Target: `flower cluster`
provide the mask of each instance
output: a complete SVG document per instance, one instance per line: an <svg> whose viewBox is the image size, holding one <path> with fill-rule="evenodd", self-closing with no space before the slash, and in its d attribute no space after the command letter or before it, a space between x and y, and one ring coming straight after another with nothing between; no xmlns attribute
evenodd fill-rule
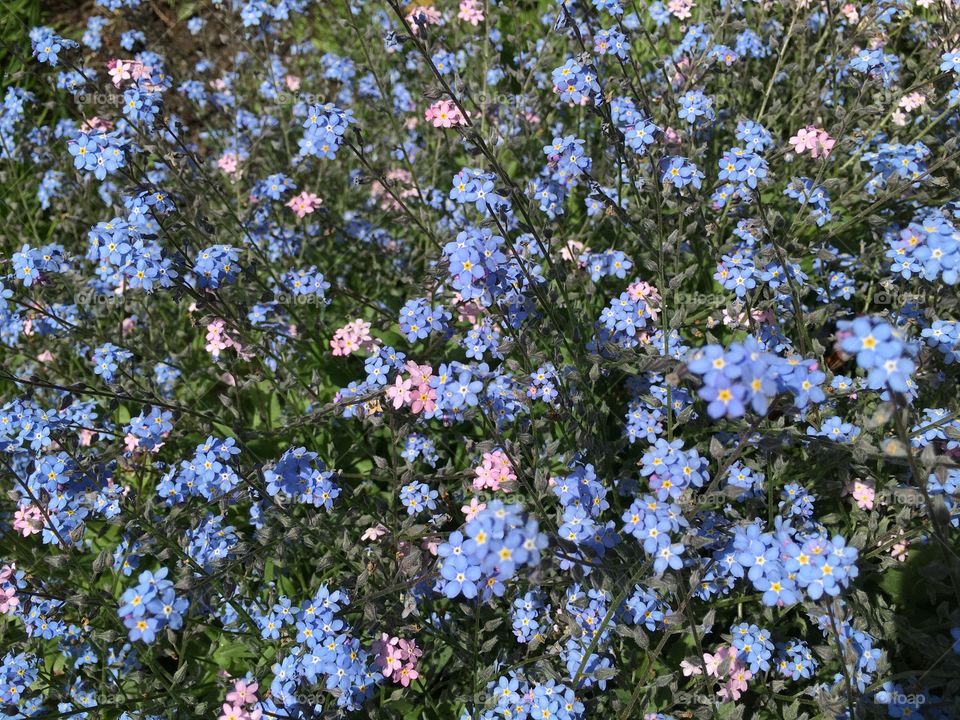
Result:
<svg viewBox="0 0 960 720"><path fill-rule="evenodd" d="M419 659L423 654L422 650L418 648L416 642L402 638L392 637L386 633L382 633L381 638L372 644L371 651L375 656L375 660L385 678L390 679L395 683L406 687L419 677L416 667Z"/></svg>
<svg viewBox="0 0 960 720"><path fill-rule="evenodd" d="M461 595L468 599L480 595L483 600L506 593L505 583L513 578L520 568L539 565L542 551L547 547L547 536L540 531L538 522L532 518L524 519L521 505L506 505L498 500L492 502L467 523L463 531L455 531L437 549L441 560L441 577L436 586L446 597L453 598Z"/></svg>
<svg viewBox="0 0 960 720"><path fill-rule="evenodd" d="M155 642L158 633L165 629L176 631L182 628L189 605L187 598L177 596L172 581L166 579L168 572L165 567L155 572L146 571L139 575L136 585L127 589L120 598L121 604L118 613L129 632L130 642L141 641L148 644Z"/></svg>
<svg viewBox="0 0 960 720"><path fill-rule="evenodd" d="M6 72L0 99L0 489L0 717L94 717L153 720L173 714L239 720L373 717L475 720L581 720L588 717L957 717L960 500L960 298L960 156L959 0L866 0L856 3L664 0L539 3L262 0L179 4L100 0L72 9L34 2L35 28L1 12Z"/></svg>

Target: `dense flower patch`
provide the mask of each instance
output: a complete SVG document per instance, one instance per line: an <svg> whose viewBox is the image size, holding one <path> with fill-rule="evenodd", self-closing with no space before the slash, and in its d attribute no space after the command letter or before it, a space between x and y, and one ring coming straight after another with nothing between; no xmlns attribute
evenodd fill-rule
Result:
<svg viewBox="0 0 960 720"><path fill-rule="evenodd" d="M960 150L960 4L955 0L568 1L226 0L198 3L97 0L91 16L23 28L0 110L0 353L0 718L458 718L462 720L951 717L960 716L960 300Z"/></svg>

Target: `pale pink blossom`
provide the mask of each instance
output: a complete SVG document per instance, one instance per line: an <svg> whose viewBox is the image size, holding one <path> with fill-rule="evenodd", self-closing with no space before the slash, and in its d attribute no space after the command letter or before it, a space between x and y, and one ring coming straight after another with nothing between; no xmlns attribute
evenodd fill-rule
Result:
<svg viewBox="0 0 960 720"><path fill-rule="evenodd" d="M474 301L464 301L458 292L453 300L458 313L458 321L465 322L475 325L484 311L483 308Z"/></svg>
<svg viewBox="0 0 960 720"><path fill-rule="evenodd" d="M809 151L812 157L816 159L821 155L826 158L834 146L836 141L825 130L809 125L798 130L796 134L789 141L797 155Z"/></svg>
<svg viewBox="0 0 960 720"><path fill-rule="evenodd" d="M473 496L469 504L463 506L459 509L465 514L465 521L469 523L471 521L481 512L488 507L486 503L479 502L477 498Z"/></svg>
<svg viewBox="0 0 960 720"><path fill-rule="evenodd" d="M16 568L16 563L8 565L4 565L0 570L0 614L6 614L11 612L19 605L19 600L16 596L17 590L14 575Z"/></svg>
<svg viewBox="0 0 960 720"><path fill-rule="evenodd" d="M366 529L362 535L361 540L369 542L378 540L381 537L387 533L387 529L383 524L379 523L377 525Z"/></svg>
<svg viewBox="0 0 960 720"><path fill-rule="evenodd" d="M435 557L438 555L438 550L441 543L441 539L434 537L428 537L423 540L420 547L425 550Z"/></svg>
<svg viewBox="0 0 960 720"><path fill-rule="evenodd" d="M129 80L135 82L145 77L149 78L152 68L144 65L140 62L135 60L129 60L113 59L107 62L108 73L114 85L119 88L123 82ZM153 89L153 84L146 84L147 89Z"/></svg>
<svg viewBox="0 0 960 720"><path fill-rule="evenodd" d="M875 494L875 487L873 483L868 481L855 480L848 489L856 503L857 507L863 510L870 510L874 508Z"/></svg>
<svg viewBox="0 0 960 720"><path fill-rule="evenodd" d="M247 720L247 713L242 707L233 705L229 703L224 703L221 710L221 715L219 716L219 720Z"/></svg>
<svg viewBox="0 0 960 720"><path fill-rule="evenodd" d="M692 8L695 6L693 0L671 0L667 5L667 10L679 20L684 20L690 18L692 15Z"/></svg>
<svg viewBox="0 0 960 720"><path fill-rule="evenodd" d="M14 517L13 529L18 532L24 537L28 537L41 531L44 525L42 514L39 508L34 505L29 505L18 508L15 512Z"/></svg>
<svg viewBox="0 0 960 720"><path fill-rule="evenodd" d="M438 25L442 23L442 17L439 11L429 4L425 6L416 6L407 14L406 19L414 35L418 35L421 26Z"/></svg>
<svg viewBox="0 0 960 720"><path fill-rule="evenodd" d="M406 687L414 680L419 677L416 666L423 653L414 640L392 637L386 633L382 633L379 640L374 641L371 649L375 660L385 678L390 679L395 683Z"/></svg>
<svg viewBox="0 0 960 720"><path fill-rule="evenodd" d="M392 402L394 409L399 409L408 402L411 392L412 382L410 378L403 379L401 375L397 375L393 385L389 386L386 391L386 395Z"/></svg>
<svg viewBox="0 0 960 720"><path fill-rule="evenodd" d="M460 0L458 18L475 26L484 20L483 10L478 0Z"/></svg>
<svg viewBox="0 0 960 720"><path fill-rule="evenodd" d="M652 321L656 323L658 319L658 315L662 300L658 289L652 285L644 281L636 281L627 287L627 292L633 301L644 300Z"/></svg>
<svg viewBox="0 0 960 720"><path fill-rule="evenodd" d="M668 126L664 131L664 140L667 145L674 146L678 146L682 144L682 140L678 131Z"/></svg>
<svg viewBox="0 0 960 720"><path fill-rule="evenodd" d="M336 331L330 342L333 356L346 356L358 351L372 352L377 346L377 342L370 336L371 323L360 319L356 319Z"/></svg>
<svg viewBox="0 0 960 720"><path fill-rule="evenodd" d="M902 529L899 532L899 539L890 549L890 554L897 562L903 562L907 559L909 542L906 538Z"/></svg>
<svg viewBox="0 0 960 720"><path fill-rule="evenodd" d="M410 408L413 413L418 414L422 412L431 413L436 409L436 390L428 385L420 384L410 395L411 399Z"/></svg>
<svg viewBox="0 0 960 720"><path fill-rule="evenodd" d="M405 369L410 375L412 380L418 385L428 384L433 376L433 369L431 365L427 364L420 364L409 359L405 364Z"/></svg>
<svg viewBox="0 0 960 720"><path fill-rule="evenodd" d="M223 350L229 349L233 349L241 359L248 360L252 357L249 353L245 352L242 345L228 334L225 327L225 321L221 319L215 319L208 324L206 337L207 343L205 348L214 358L218 358Z"/></svg>
<svg viewBox="0 0 960 720"><path fill-rule="evenodd" d="M397 198L404 199L417 196L418 192L415 186L411 173L404 168L395 168L387 172L386 178L389 182L390 191L378 179L371 183L371 193L378 202L379 206L385 210L402 210ZM388 243L385 249L394 249L396 244Z"/></svg>
<svg viewBox="0 0 960 720"><path fill-rule="evenodd" d="M732 670L728 679L721 689L716 692L720 699L726 701L734 701L739 699L744 691L748 689L747 681L753 676L752 672L748 669L743 667L738 667Z"/></svg>
<svg viewBox="0 0 960 720"><path fill-rule="evenodd" d="M846 3L841 8L841 12L851 25L856 25L859 21L860 17L856 6L851 3Z"/></svg>
<svg viewBox="0 0 960 720"><path fill-rule="evenodd" d="M459 125L467 125L466 120L454 102L450 100L439 100L425 110L425 119L433 124L434 127L441 128L448 128Z"/></svg>
<svg viewBox="0 0 960 720"><path fill-rule="evenodd" d="M290 199L285 205L292 209L299 218L303 218L308 214L312 214L316 208L320 207L323 201L316 194L304 191Z"/></svg>
<svg viewBox="0 0 960 720"><path fill-rule="evenodd" d="M114 128L112 121L95 116L85 121L81 124L80 131L90 133L88 132L102 131L108 132Z"/></svg>
<svg viewBox="0 0 960 720"><path fill-rule="evenodd" d="M582 267L586 265L578 259L583 255L590 252L590 249L581 242L574 240L568 240L564 246L560 250L560 255L562 259L568 262L576 262Z"/></svg>
<svg viewBox="0 0 960 720"><path fill-rule="evenodd" d="M234 690L228 693L226 697L227 702L237 705L254 704L259 701L257 692L259 683L255 682L248 684L243 679L237 679L234 684Z"/></svg>
<svg viewBox="0 0 960 720"><path fill-rule="evenodd" d="M926 101L926 96L919 92L913 92L903 97L897 105L904 110L910 112L923 106Z"/></svg>
<svg viewBox="0 0 960 720"><path fill-rule="evenodd" d="M293 92L298 91L301 85L301 81L299 77L288 73L285 77L285 81L286 87Z"/></svg>
<svg viewBox="0 0 960 720"><path fill-rule="evenodd" d="M112 61L112 68L108 62L108 74L116 87L120 87L123 81L131 79L131 69L132 63L127 63L118 59Z"/></svg>
<svg viewBox="0 0 960 720"><path fill-rule="evenodd" d="M254 706L259 702L257 682L248 683L244 680L238 678L234 683L234 688L226 696L226 701L222 706L222 713L219 720L260 720L262 716L262 710Z"/></svg>
<svg viewBox="0 0 960 720"><path fill-rule="evenodd" d="M237 174L238 164L238 158L236 153L230 152L226 152L218 159L217 164L220 169L226 174L235 176Z"/></svg>
<svg viewBox="0 0 960 720"><path fill-rule="evenodd" d="M474 490L482 490L487 488L493 491L501 490L501 483L509 483L516 480L516 475L508 457L502 450L498 449L483 455L481 465L474 469L475 477L473 484Z"/></svg>

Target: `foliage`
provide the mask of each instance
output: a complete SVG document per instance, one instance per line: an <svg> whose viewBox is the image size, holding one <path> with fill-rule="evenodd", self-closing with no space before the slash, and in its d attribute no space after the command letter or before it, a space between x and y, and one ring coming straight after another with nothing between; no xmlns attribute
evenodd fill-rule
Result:
<svg viewBox="0 0 960 720"><path fill-rule="evenodd" d="M25 3L6 55L0 133L0 347L1 717L440 718L674 718L955 717L960 664L960 415L956 387L960 332L960 213L956 138L960 123L960 7L956 0L555 2L332 0L177 3L101 0L80 21L45 19Z"/></svg>

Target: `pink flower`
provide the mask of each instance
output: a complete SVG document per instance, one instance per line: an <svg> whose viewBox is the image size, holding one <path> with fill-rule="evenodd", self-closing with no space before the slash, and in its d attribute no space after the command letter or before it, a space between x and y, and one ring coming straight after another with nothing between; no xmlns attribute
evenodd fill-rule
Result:
<svg viewBox="0 0 960 720"><path fill-rule="evenodd" d="M918 92L913 92L903 97L899 102L898 106L904 110L910 112L924 105L926 100L925 95Z"/></svg>
<svg viewBox="0 0 960 720"><path fill-rule="evenodd" d="M899 532L900 539L890 548L890 554L897 562L904 562L907 558L909 541L904 536L902 528Z"/></svg>
<svg viewBox="0 0 960 720"><path fill-rule="evenodd" d="M415 641L393 637L384 632L379 640L373 642L372 651L375 656L375 660L385 678L390 678L396 683L406 687L419 676L415 668L419 659L422 655L422 650L417 647Z"/></svg>
<svg viewBox="0 0 960 720"><path fill-rule="evenodd" d="M580 262L579 258L582 254L589 253L590 249L580 242L575 240L568 240L566 244L560 249L560 255L562 259L568 262L576 262L582 267L586 265Z"/></svg>
<svg viewBox="0 0 960 720"><path fill-rule="evenodd" d="M856 6L851 3L846 3L841 8L841 12L846 18L851 25L856 25L859 21L859 14Z"/></svg>
<svg viewBox="0 0 960 720"><path fill-rule="evenodd" d="M111 61L113 64L112 68L108 62L108 74L116 87L120 87L123 80L127 80L131 79L131 63L125 63L121 60L118 59Z"/></svg>
<svg viewBox="0 0 960 720"><path fill-rule="evenodd" d="M500 490L501 483L507 483L517 480L509 459L501 449L483 454L481 465L474 470L476 477L473 482L473 489L478 490L488 488L494 491Z"/></svg>
<svg viewBox="0 0 960 720"><path fill-rule="evenodd" d="M658 314L661 303L661 297L657 288L646 282L642 281L636 281L627 287L627 292L633 300L644 300L653 322L656 323L658 319Z"/></svg>
<svg viewBox="0 0 960 720"><path fill-rule="evenodd" d="M441 541L437 538L425 538L421 544L421 548L425 550L435 557L437 556L438 552L439 545Z"/></svg>
<svg viewBox="0 0 960 720"><path fill-rule="evenodd" d="M432 413L436 407L436 389L433 388L426 384L421 384L411 394L411 411L417 415L421 412Z"/></svg>
<svg viewBox="0 0 960 720"><path fill-rule="evenodd" d="M205 348L215 358L219 358L220 353L224 350L229 348L234 350L241 359L248 360L252 357L243 350L243 346L228 335L225 328L225 322L221 319L214 319L207 327L207 344Z"/></svg>
<svg viewBox="0 0 960 720"><path fill-rule="evenodd" d="M301 85L301 81L299 77L288 73L285 77L285 83L288 89L294 92L298 90Z"/></svg>
<svg viewBox="0 0 960 720"><path fill-rule="evenodd" d="M362 535L360 540L367 541L375 541L387 533L387 528L379 522L376 526L366 529Z"/></svg>
<svg viewBox="0 0 960 720"><path fill-rule="evenodd" d="M472 521L475 517L487 507L486 503L479 502L477 498L473 497L468 505L464 505L460 509L465 515L465 521L468 522Z"/></svg>
<svg viewBox="0 0 960 720"><path fill-rule="evenodd" d="M828 157L836 141L825 130L817 128L812 125L810 125L797 131L796 135L790 138L789 142L793 147L795 152L800 155L809 150L812 157L816 159L822 154L824 158Z"/></svg>
<svg viewBox="0 0 960 720"><path fill-rule="evenodd" d="M242 707L230 704L231 703L223 703L222 710L219 720L247 720L247 713Z"/></svg>
<svg viewBox="0 0 960 720"><path fill-rule="evenodd" d="M693 675L700 675L704 673L701 667L686 660L682 660L680 666L684 677L689 677Z"/></svg>
<svg viewBox="0 0 960 720"><path fill-rule="evenodd" d="M730 646L720 646L713 655L705 653L703 657L708 676L723 678L732 664L736 662L737 650Z"/></svg>
<svg viewBox="0 0 960 720"><path fill-rule="evenodd" d="M217 160L217 166L225 173L229 175L236 175L238 166L238 158L235 152L227 152Z"/></svg>
<svg viewBox="0 0 960 720"><path fill-rule="evenodd" d="M722 688L717 693L719 698L726 701L737 700L741 697L743 691L748 689L747 681L752 677L752 672L748 669L740 667L731 671L729 678Z"/></svg>
<svg viewBox="0 0 960 720"><path fill-rule="evenodd" d="M113 124L111 121L97 117L93 117L83 123L80 128L81 132L88 132L100 130L109 131L113 129Z"/></svg>
<svg viewBox="0 0 960 720"><path fill-rule="evenodd" d="M349 323L336 331L330 343L334 356L345 356L360 350L370 352L378 346L370 334L371 323L358 319Z"/></svg>
<svg viewBox="0 0 960 720"><path fill-rule="evenodd" d="M225 700L236 705L253 704L257 703L259 699L257 694L258 686L258 682L253 682L249 684L242 680L236 680L234 684L234 690L228 693Z"/></svg>
<svg viewBox="0 0 960 720"><path fill-rule="evenodd" d="M386 391L386 395L392 402L394 409L399 409L408 402L411 392L412 382L410 378L404 379L398 374L393 385L389 386Z"/></svg>
<svg viewBox="0 0 960 720"><path fill-rule="evenodd" d="M113 59L107 62L108 72L114 85L119 88L125 80L137 81L145 77L149 78L152 69L135 60L129 60ZM154 87L152 83L146 83L147 89L153 89Z"/></svg>
<svg viewBox="0 0 960 720"><path fill-rule="evenodd" d="M406 19L414 35L418 34L421 26L434 25L440 25L442 19L440 12L430 5L425 6L415 7L407 14Z"/></svg>
<svg viewBox="0 0 960 720"><path fill-rule="evenodd" d="M863 510L870 510L874 508L875 491L875 487L872 482L856 480L849 489L858 507Z"/></svg>
<svg viewBox="0 0 960 720"><path fill-rule="evenodd" d="M467 125L466 120L453 101L449 100L441 100L428 107L425 113L425 119L433 124L434 127L443 128L449 128L458 125Z"/></svg>
<svg viewBox="0 0 960 720"><path fill-rule="evenodd" d="M483 313L483 308L473 301L464 301L458 292L453 300L458 313L458 320L461 322L469 322L472 326L476 324Z"/></svg>
<svg viewBox="0 0 960 720"><path fill-rule="evenodd" d="M387 210L401 210L401 205L394 196L401 198L416 197L418 193L410 172L401 168L394 168L387 173L386 178L389 182L390 192L378 179L371 183L371 193L378 201L381 208ZM390 250L397 248L395 244L391 241L386 243L385 249Z"/></svg>
<svg viewBox="0 0 960 720"><path fill-rule="evenodd" d="M406 666L401 669L399 676L399 682L404 687L408 687L411 682L419 677L419 675L417 671L411 667Z"/></svg>
<svg viewBox="0 0 960 720"><path fill-rule="evenodd" d="M14 575L16 568L15 564L5 565L0 569L0 614L5 614L14 610L19 605L19 600L16 596L17 590Z"/></svg>
<svg viewBox="0 0 960 720"><path fill-rule="evenodd" d="M39 508L34 505L28 505L15 510L13 527L15 531L19 532L23 537L28 537L32 534L39 533L42 529L44 524L42 514Z"/></svg>
<svg viewBox="0 0 960 720"><path fill-rule="evenodd" d="M475 26L484 20L484 16L482 8L477 0L460 0L458 17L459 19L470 23Z"/></svg>
<svg viewBox="0 0 960 720"><path fill-rule="evenodd" d="M47 363L52 361L55 359L53 355L49 350L46 350L37 356L37 362Z"/></svg>
<svg viewBox="0 0 960 720"><path fill-rule="evenodd" d="M406 361L405 368L410 375L412 380L419 385L428 384L433 376L432 366L428 364L419 364L414 361Z"/></svg>
<svg viewBox="0 0 960 720"><path fill-rule="evenodd" d="M667 5L667 10L678 19L683 20L691 17L694 4L693 0L671 0Z"/></svg>
<svg viewBox="0 0 960 720"><path fill-rule="evenodd" d="M297 214L298 218L302 218L311 213L324 202L315 194L304 191L286 203L286 206L292 209Z"/></svg>

